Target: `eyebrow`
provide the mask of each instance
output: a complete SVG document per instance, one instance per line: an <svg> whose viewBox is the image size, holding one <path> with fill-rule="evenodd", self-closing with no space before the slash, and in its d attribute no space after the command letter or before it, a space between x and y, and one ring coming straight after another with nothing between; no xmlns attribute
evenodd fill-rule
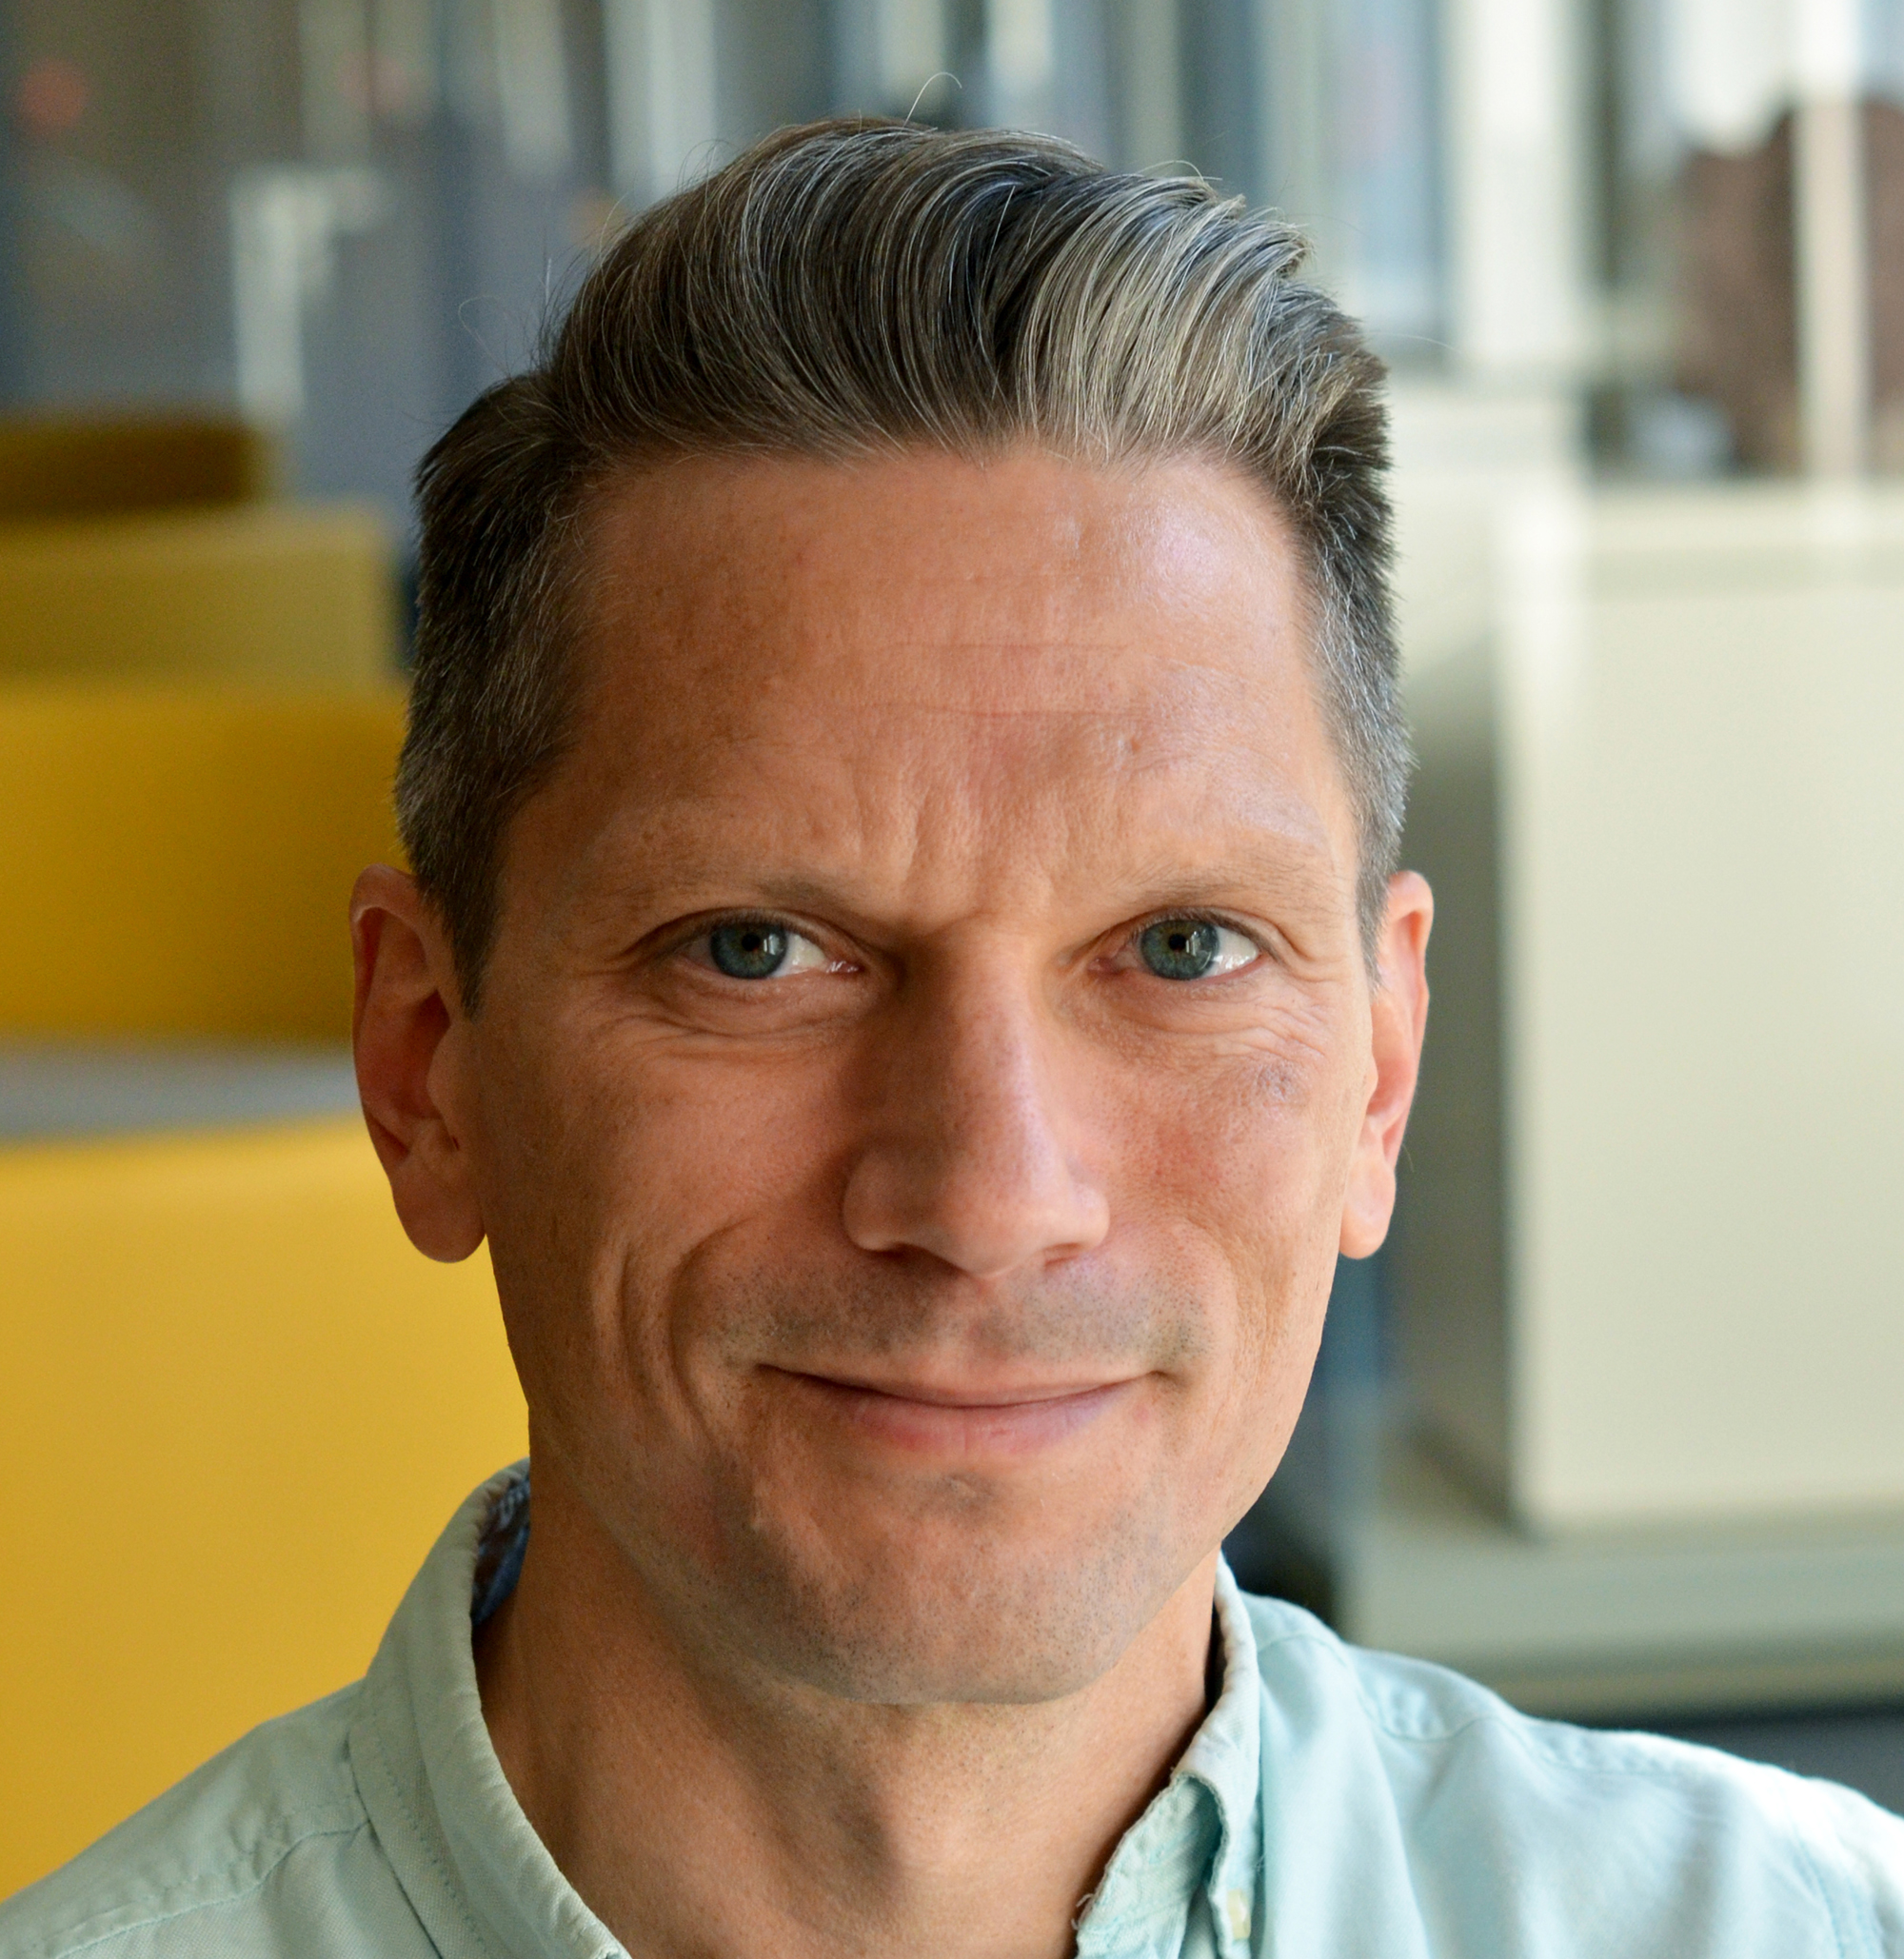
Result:
<svg viewBox="0 0 1904 1959"><path fill-rule="evenodd" d="M1148 870L1118 881L1114 895L1136 909L1151 909L1158 903L1196 901L1198 893L1209 894L1214 901L1220 901L1220 893L1244 893L1268 885L1280 892L1294 891L1321 898L1353 883L1353 873L1341 877L1328 854L1307 839L1305 847L1294 856L1225 858L1192 863L1160 861Z"/></svg>
<svg viewBox="0 0 1904 1959"><path fill-rule="evenodd" d="M851 865L818 869L746 861L744 853L716 848L682 849L665 834L669 825L645 822L605 847L597 861L611 874L580 909L585 918L605 919L625 912L668 909L670 914L644 926L644 936L696 911L754 906L823 920L875 940L891 928L891 919L866 909ZM1200 860L1154 850L1137 867L1096 887L1095 901L1110 914L1132 919L1178 905L1251 911L1267 902L1301 917L1333 910L1355 889L1354 871L1338 869L1320 823L1298 823L1262 832L1262 849L1229 850Z"/></svg>

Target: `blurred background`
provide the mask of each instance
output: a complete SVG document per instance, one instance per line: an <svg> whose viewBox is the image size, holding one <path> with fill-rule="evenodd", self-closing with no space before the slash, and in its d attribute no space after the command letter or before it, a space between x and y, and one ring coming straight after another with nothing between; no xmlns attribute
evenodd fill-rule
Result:
<svg viewBox="0 0 1904 1959"><path fill-rule="evenodd" d="M406 485L421 452L479 388L529 359L545 323L623 218L779 124L838 110L1036 126L1132 168L1195 168L1308 229L1316 274L1363 317L1394 370L1401 628L1421 769L1407 851L1438 885L1435 1026L1391 1246L1340 1275L1319 1381L1286 1465L1230 1547L1244 1580L1301 1598L1356 1638L1451 1661L1537 1711L1667 1727L1846 1778L1904 1808L1904 0L0 0L0 1419L9 1437L13 1579L0 1607L0 1894L47 1870L248 1725L355 1676L429 1540L466 1488L525 1447L524 1422L484 1267L432 1268L404 1244L353 1107L343 906L357 867L396 853L387 792L400 724L412 553Z"/></svg>

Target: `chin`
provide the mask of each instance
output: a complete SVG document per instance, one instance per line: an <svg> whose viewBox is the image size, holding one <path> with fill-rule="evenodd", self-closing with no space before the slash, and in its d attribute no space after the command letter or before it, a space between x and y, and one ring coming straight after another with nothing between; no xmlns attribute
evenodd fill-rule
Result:
<svg viewBox="0 0 1904 1959"><path fill-rule="evenodd" d="M1086 1541L1051 1542L984 1519L909 1521L910 1528L851 1532L836 1516L826 1527L776 1531L758 1518L745 1553L741 1612L755 1655L784 1674L843 1700L892 1705L1047 1702L1081 1692L1107 1673L1198 1563L1197 1554L1169 1555L1159 1535L1125 1515Z"/></svg>

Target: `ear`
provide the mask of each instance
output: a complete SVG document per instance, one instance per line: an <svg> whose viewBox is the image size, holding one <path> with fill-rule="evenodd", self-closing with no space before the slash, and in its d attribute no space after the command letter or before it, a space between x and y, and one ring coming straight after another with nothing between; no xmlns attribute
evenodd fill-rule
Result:
<svg viewBox="0 0 1904 1959"><path fill-rule="evenodd" d="M1395 1202L1397 1160L1417 1083L1428 1005L1425 956L1433 920L1433 894L1418 873L1403 872L1390 880L1387 910L1378 948L1378 979L1371 1000L1370 1091L1354 1154L1345 1200L1339 1248L1344 1257L1362 1257L1375 1253L1386 1236Z"/></svg>
<svg viewBox="0 0 1904 1959"><path fill-rule="evenodd" d="M429 1257L452 1262L469 1257L483 1241L485 1228L471 1173L464 1115L474 1103L468 1077L468 1020L463 1016L446 936L411 878L386 865L365 870L356 882L350 907L355 973L353 1040L360 1096L371 1138L388 1178L399 1217L413 1243Z"/></svg>

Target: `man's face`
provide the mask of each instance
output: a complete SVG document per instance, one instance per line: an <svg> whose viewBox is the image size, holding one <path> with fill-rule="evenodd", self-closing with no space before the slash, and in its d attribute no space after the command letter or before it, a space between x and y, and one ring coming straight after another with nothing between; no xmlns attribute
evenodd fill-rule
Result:
<svg viewBox="0 0 1904 1959"><path fill-rule="evenodd" d="M701 458L626 479L592 513L577 745L512 826L482 1014L462 1030L459 1123L527 1397L537 1459L572 1487L664 1619L817 1688L883 1701L1041 1699L1095 1679L1207 1558L1274 1469L1301 1403L1338 1249L1371 1250L1388 1202L1371 1105L1381 1071L1355 913L1356 824L1316 698L1293 543L1258 490L1199 463L1113 471L1028 453L980 465L933 454L862 465Z"/></svg>

